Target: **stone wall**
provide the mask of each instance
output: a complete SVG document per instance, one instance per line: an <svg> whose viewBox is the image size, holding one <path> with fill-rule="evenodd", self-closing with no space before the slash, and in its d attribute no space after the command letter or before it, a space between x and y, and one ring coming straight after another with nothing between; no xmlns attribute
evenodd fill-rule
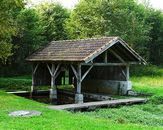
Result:
<svg viewBox="0 0 163 130"><path fill-rule="evenodd" d="M121 81L105 80L87 80L83 82L82 85L82 91L84 92L97 93L101 93L115 95L123 95L127 94L127 91L132 89L132 86L131 81Z"/></svg>

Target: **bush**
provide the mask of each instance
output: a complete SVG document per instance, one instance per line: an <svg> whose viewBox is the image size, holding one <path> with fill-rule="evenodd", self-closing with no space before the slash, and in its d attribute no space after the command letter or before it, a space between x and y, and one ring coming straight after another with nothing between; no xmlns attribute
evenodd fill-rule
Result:
<svg viewBox="0 0 163 130"><path fill-rule="evenodd" d="M160 67L158 67L153 65L141 66L143 65L139 66L135 66L131 67L130 72L132 76L154 76L152 77L157 76L163 76L163 69Z"/></svg>

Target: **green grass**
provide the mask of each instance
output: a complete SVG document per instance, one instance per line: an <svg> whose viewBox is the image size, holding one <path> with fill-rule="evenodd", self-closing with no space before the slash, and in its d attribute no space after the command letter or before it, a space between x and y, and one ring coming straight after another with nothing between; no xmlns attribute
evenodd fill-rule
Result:
<svg viewBox="0 0 163 130"><path fill-rule="evenodd" d="M99 119L102 119L114 121L116 123L124 123L124 124L128 123L132 123L140 125L154 126L157 127L163 127L163 78L162 73L163 75L163 69L158 68L154 67L154 69L155 70L150 70L155 72L155 74L155 75L149 75L149 69L147 66L147 72L142 71L143 74L144 72L144 76L134 76L131 78L133 85L133 89L138 92L149 94L152 94L152 96L148 97L149 100L147 104L130 106L124 106L119 108L107 109L99 109L95 111L91 112L86 112L82 114L87 115L91 117L93 117L92 116ZM156 75L157 74L158 72L158 75ZM151 65L150 68L151 69Z"/></svg>
<svg viewBox="0 0 163 130"><path fill-rule="evenodd" d="M109 130L107 129L116 130L144 130L149 129L153 130L162 129L161 127L153 127L142 125L137 125L130 123L125 123L120 121L115 123L114 121L110 120L106 120L102 118L94 118L93 116L89 116L78 113L71 113L66 111L62 111L52 110L48 109L46 105L33 101L26 99L2 92L0 92L0 130L55 130L105 130ZM22 118L24 117L12 117L8 116L8 113L16 110L37 110L42 112L42 115L38 117Z"/></svg>
<svg viewBox="0 0 163 130"><path fill-rule="evenodd" d="M32 82L31 80L31 76L18 76L16 77L8 77L6 78L0 77L0 88L1 90L10 91L14 91L19 90L23 91L23 90L25 91L30 90L31 82Z"/></svg>
<svg viewBox="0 0 163 130"><path fill-rule="evenodd" d="M25 76L8 77L0 77L0 90L9 91L30 91L31 86L32 82L31 78L33 78L29 75L27 75ZM61 85L63 86L58 86L59 89L71 90L74 89L72 85ZM46 90L50 88L50 86L38 86L36 87L35 88L35 89L42 90ZM68 82L68 80L66 77L66 82Z"/></svg>
<svg viewBox="0 0 163 130"><path fill-rule="evenodd" d="M149 93L152 93L156 95L156 94L158 95L163 94L163 77L158 77L160 76L156 77L152 77L147 76L143 77L132 77L133 84L133 88L137 91Z"/></svg>
<svg viewBox="0 0 163 130"><path fill-rule="evenodd" d="M118 108L106 109L99 109L91 112L77 113L72 113L65 111L57 111L48 109L46 105L33 101L23 98L8 94L0 91L0 130L45 130L54 130L52 129L67 130L67 129L74 130L80 129L89 130L102 130L106 129L115 130L150 130L154 129L156 130L163 129L163 69L155 67L153 70L151 66L146 69L143 68L139 73L133 75L131 79L133 83L133 90L143 93L149 93L153 95L147 98L150 98L147 104L128 106L122 106ZM0 78L0 88L7 89L3 86L6 86L8 90L12 89L16 89L20 87L20 90L25 89L31 85L31 76L19 76L21 77L5 78ZM15 110L37 110L42 112L42 115L40 117L24 118L17 118L9 117L8 113ZM141 72L143 74L138 74Z"/></svg>
<svg viewBox="0 0 163 130"><path fill-rule="evenodd" d="M8 77L0 77L0 90L9 91L30 91L32 82L32 77L29 75L27 75L25 76ZM35 88L35 89L42 90L46 90L50 88L50 86L38 86L36 87Z"/></svg>
<svg viewBox="0 0 163 130"><path fill-rule="evenodd" d="M163 126L163 105L159 105L149 104L150 103L142 105L127 106L123 106L119 108L105 109L101 109L91 112L85 112L84 114L92 117L92 116L99 119L111 120L115 122L116 123L124 123L122 124L132 123L140 125L154 126L157 127Z"/></svg>

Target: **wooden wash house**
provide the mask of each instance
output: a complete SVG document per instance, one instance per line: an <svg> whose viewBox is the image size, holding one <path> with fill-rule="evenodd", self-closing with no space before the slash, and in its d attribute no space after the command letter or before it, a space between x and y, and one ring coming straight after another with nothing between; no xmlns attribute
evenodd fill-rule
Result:
<svg viewBox="0 0 163 130"><path fill-rule="evenodd" d="M63 85L62 79L65 79L65 75L69 80L69 84L74 84L75 88L75 103L83 103L83 92L94 93L116 94L121 95L125 95L128 91L132 89L132 85L129 79L129 69L130 65L135 64L146 64L145 60L140 56L124 41L118 37L105 37L101 38L97 38L74 40L52 41L47 45L43 48L36 51L25 60L29 61L33 65L32 78L32 83L31 92L36 86L47 85L51 85L50 94L50 99L57 99L57 85Z"/></svg>

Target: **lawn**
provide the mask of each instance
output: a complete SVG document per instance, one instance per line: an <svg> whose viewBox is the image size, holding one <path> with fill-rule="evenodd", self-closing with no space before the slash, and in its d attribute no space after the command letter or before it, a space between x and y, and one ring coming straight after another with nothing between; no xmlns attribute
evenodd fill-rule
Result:
<svg viewBox="0 0 163 130"><path fill-rule="evenodd" d="M149 97L149 100L147 104L128 106L122 106L118 108L98 109L94 111L90 112L84 112L72 113L65 111L57 111L48 109L47 105L43 104L30 100L0 91L0 130L49 130L57 129L60 130L68 130L66 129L75 130L79 129L90 130L102 130L106 129L115 130L149 130L156 129L154 130L163 129L163 82L162 69L157 69L159 73L139 75L133 75L131 79L133 82L133 89L140 92L153 94ZM20 90L28 90L27 88L30 86L31 82L30 76L20 76L22 77L10 78L0 78L0 86L4 91L5 87L5 84L9 91L12 87L12 83L15 86L14 89L18 86ZM42 112L42 115L38 117L26 118L17 118L9 117L8 113L15 110L37 110Z"/></svg>
<svg viewBox="0 0 163 130"><path fill-rule="evenodd" d="M89 116L79 113L72 113L65 111L59 111L51 110L46 107L46 105L20 97L15 96L10 94L6 94L5 92L0 92L0 129L3 130L54 130L52 129L59 130L78 130L82 129L87 130L105 130L103 129L109 130L107 129L116 130L131 130L136 129L134 130L147 129L163 129L160 127L153 127L142 125L136 125L131 123L123 122L115 122L111 120L107 120L102 118L96 118L93 116ZM8 113L15 110L37 110L42 112L42 115L38 117L25 118L21 117L18 118L14 117L10 117L9 118Z"/></svg>
<svg viewBox="0 0 163 130"><path fill-rule="evenodd" d="M147 74L134 76L133 75L131 79L133 84L133 88L135 91L147 94L152 94L152 96L146 98L150 99L149 100L147 104L139 105L128 106L124 106L119 108L105 109L99 109L95 111L91 112L86 112L81 114L83 114L92 117L92 116L98 119L113 120L111 121L123 123L125 124L128 123L132 123L140 125L144 125L151 126L159 127L161 126L163 130L163 69L157 69L157 74L155 69L155 73L151 74L152 73L148 74L152 71L149 71L147 67L147 69L148 73L145 72Z"/></svg>
<svg viewBox="0 0 163 130"><path fill-rule="evenodd" d="M31 82L32 82L31 77L32 76L18 76L14 77L0 77L0 89L6 91L16 91L20 90L23 91L23 90L25 91L30 90Z"/></svg>

